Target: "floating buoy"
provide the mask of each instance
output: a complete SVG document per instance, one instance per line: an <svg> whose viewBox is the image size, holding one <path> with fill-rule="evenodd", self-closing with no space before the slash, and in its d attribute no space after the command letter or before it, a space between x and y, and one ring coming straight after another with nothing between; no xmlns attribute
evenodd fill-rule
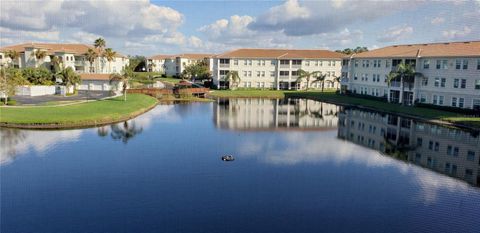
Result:
<svg viewBox="0 0 480 233"><path fill-rule="evenodd" d="M235 160L233 156L231 155L225 155L221 157L222 161L234 161Z"/></svg>

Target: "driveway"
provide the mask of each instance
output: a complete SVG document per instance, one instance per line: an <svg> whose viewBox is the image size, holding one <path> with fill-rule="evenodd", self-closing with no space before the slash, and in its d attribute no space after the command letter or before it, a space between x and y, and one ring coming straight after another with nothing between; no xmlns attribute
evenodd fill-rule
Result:
<svg viewBox="0 0 480 233"><path fill-rule="evenodd" d="M99 99L104 98L110 96L110 91L78 91L78 94L73 96L50 95L40 96L14 96L13 99L17 101L17 104L22 105L40 105L44 104L48 102L57 101L74 101Z"/></svg>

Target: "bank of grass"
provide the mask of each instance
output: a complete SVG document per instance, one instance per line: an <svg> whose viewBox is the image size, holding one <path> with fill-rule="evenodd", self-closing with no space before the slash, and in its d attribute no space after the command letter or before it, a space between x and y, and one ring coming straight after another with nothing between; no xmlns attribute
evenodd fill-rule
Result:
<svg viewBox="0 0 480 233"><path fill-rule="evenodd" d="M146 95L138 94L128 94L127 101L123 101L123 96L99 101L63 106L8 107L0 107L0 125L9 127L30 128L66 128L85 127L106 124L130 119L143 113L154 107L158 103L157 99Z"/></svg>

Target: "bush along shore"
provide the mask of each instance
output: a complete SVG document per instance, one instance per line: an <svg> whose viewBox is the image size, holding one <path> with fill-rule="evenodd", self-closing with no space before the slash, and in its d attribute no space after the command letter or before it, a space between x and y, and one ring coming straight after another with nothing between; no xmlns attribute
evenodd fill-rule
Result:
<svg viewBox="0 0 480 233"><path fill-rule="evenodd" d="M436 109L435 106L424 105L412 107L413 106L404 106L397 104L389 103L385 101L381 101L380 98L376 99L371 99L354 96L337 94L334 90L329 90L324 92L316 91L292 91L270 90L218 90L210 92L209 96L215 98L302 98L326 102L339 105L375 111L390 113L434 123L454 126L476 130L480 130L480 117L476 117L469 113L470 109L463 112L458 110L454 111L447 109Z"/></svg>
<svg viewBox="0 0 480 233"><path fill-rule="evenodd" d="M92 102L61 106L10 107L0 107L0 126L18 128L45 129L76 128L91 127L119 122L131 119L148 111L156 106L159 101L155 98L140 94L128 94L127 101L123 101L124 96Z"/></svg>

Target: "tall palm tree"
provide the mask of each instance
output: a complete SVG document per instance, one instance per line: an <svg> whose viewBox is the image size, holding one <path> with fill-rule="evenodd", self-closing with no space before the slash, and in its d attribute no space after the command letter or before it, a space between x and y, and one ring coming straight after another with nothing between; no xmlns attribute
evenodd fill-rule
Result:
<svg viewBox="0 0 480 233"><path fill-rule="evenodd" d="M84 55L87 61L89 61L90 67L90 68L89 72L92 72L93 64L98 55L97 55L96 51L90 48L89 48L87 52Z"/></svg>
<svg viewBox="0 0 480 233"><path fill-rule="evenodd" d="M241 80L239 76L238 71L229 71L226 76L224 80L229 82L229 89L230 87L230 86L237 87Z"/></svg>
<svg viewBox="0 0 480 233"><path fill-rule="evenodd" d="M325 91L324 90L324 83L326 79L327 75L325 74L320 73L317 77L316 75L314 82L313 80L312 83L320 82L321 84L321 92Z"/></svg>
<svg viewBox="0 0 480 233"><path fill-rule="evenodd" d="M42 60L47 56L47 52L44 50L38 50L38 49L34 51L31 55L31 56L36 58L36 60ZM36 63L38 62L35 62L35 66L37 65Z"/></svg>
<svg viewBox="0 0 480 233"><path fill-rule="evenodd" d="M94 46L98 51L98 52L97 56L101 58L102 63L103 63L104 49L106 46L106 41L102 38L101 37L97 38L94 42Z"/></svg>
<svg viewBox="0 0 480 233"><path fill-rule="evenodd" d="M68 94L69 92L69 87L80 83L80 76L70 67L64 68L66 67L62 67L60 71L56 74L56 77L62 79L62 83L66 86L67 92Z"/></svg>
<svg viewBox="0 0 480 233"><path fill-rule="evenodd" d="M107 60L109 63L109 72L111 72L111 63L115 58L117 53L111 48L107 48L106 50L105 48L104 56Z"/></svg>
<svg viewBox="0 0 480 233"><path fill-rule="evenodd" d="M307 83L306 89L309 89L309 86L311 77L315 76L320 73L319 71L309 72L302 69L297 69L298 77L296 81L297 84L301 84L302 80L305 79L306 79Z"/></svg>
<svg viewBox="0 0 480 233"><path fill-rule="evenodd" d="M128 100L127 99L127 92L128 82L132 79L134 75L132 70L130 68L124 67L122 70L122 72L120 74L116 73L111 74L110 77L110 84L111 84L116 81L118 82L122 82L122 90L124 94L124 101Z"/></svg>
<svg viewBox="0 0 480 233"><path fill-rule="evenodd" d="M20 57L20 53L14 50L10 50L6 52L6 56L10 58L13 65L15 66L18 61L19 57Z"/></svg>
<svg viewBox="0 0 480 233"><path fill-rule="evenodd" d="M405 83L409 83L414 82L416 76L417 77L424 77L423 73L417 72L416 72L414 67L410 64L406 64L402 61L398 66L387 75L387 80L388 86L390 86L392 81L400 79L402 98L400 98L400 102L403 106L404 102L404 98L403 95L405 87Z"/></svg>

